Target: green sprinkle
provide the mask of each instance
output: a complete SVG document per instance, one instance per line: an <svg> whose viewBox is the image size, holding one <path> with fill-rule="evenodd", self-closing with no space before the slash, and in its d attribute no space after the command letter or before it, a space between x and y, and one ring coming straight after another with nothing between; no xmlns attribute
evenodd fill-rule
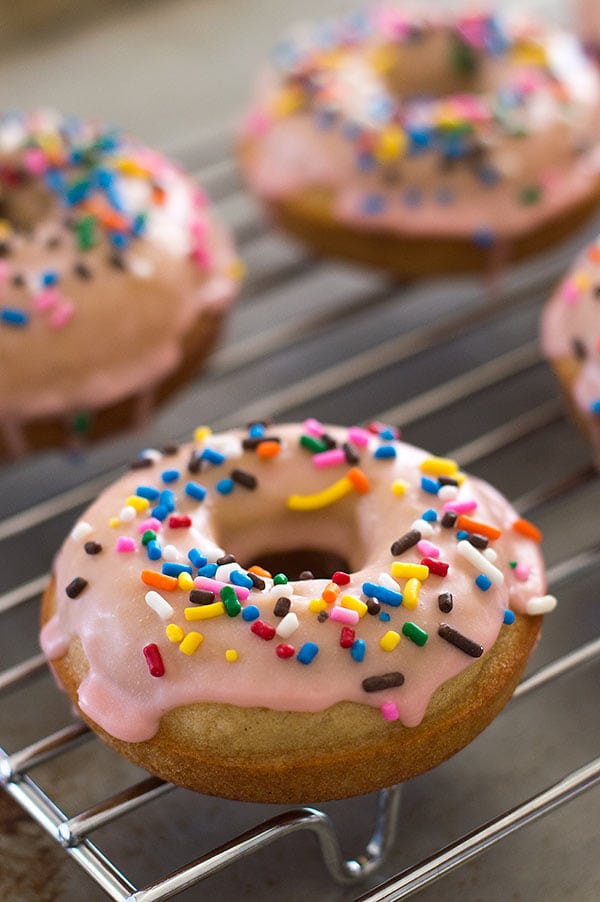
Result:
<svg viewBox="0 0 600 902"><path fill-rule="evenodd" d="M516 560L512 560L509 562L509 566L513 569L515 569L517 565L517 561Z"/></svg>
<svg viewBox="0 0 600 902"><path fill-rule="evenodd" d="M542 195L542 188L538 185L530 185L525 187L520 191L519 198L520 203L524 205L532 205L540 202Z"/></svg>
<svg viewBox="0 0 600 902"><path fill-rule="evenodd" d="M288 577L283 573L276 573L273 578L273 585L282 585L288 583Z"/></svg>
<svg viewBox="0 0 600 902"><path fill-rule="evenodd" d="M226 585L221 589L219 594L221 599L222 600L227 614L231 617L238 616L242 609L233 586Z"/></svg>
<svg viewBox="0 0 600 902"><path fill-rule="evenodd" d="M307 435L302 435L299 440L300 445L313 453L319 453L327 450L328 446L326 442L320 439Z"/></svg>
<svg viewBox="0 0 600 902"><path fill-rule="evenodd" d="M86 411L80 411L73 416L72 423L72 430L75 435L83 436L90 433L92 421L91 414Z"/></svg>
<svg viewBox="0 0 600 902"><path fill-rule="evenodd" d="M145 546L151 541L155 540L157 536L156 531L148 529L143 533L141 543Z"/></svg>
<svg viewBox="0 0 600 902"><path fill-rule="evenodd" d="M96 243L95 226L96 228L96 217L92 215L88 215L77 221L75 227L79 249L82 250L88 250L93 247Z"/></svg>
<svg viewBox="0 0 600 902"><path fill-rule="evenodd" d="M402 626L402 634L419 646L424 646L428 638L428 633L413 622L408 621Z"/></svg>
<svg viewBox="0 0 600 902"><path fill-rule="evenodd" d="M479 61L475 52L466 42L455 36L450 47L450 62L453 69L461 75L470 76L476 73L479 67Z"/></svg>

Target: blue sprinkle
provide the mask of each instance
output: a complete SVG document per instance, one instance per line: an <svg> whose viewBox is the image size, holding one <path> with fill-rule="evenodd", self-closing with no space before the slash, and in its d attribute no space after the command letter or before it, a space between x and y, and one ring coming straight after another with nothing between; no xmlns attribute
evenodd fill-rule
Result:
<svg viewBox="0 0 600 902"><path fill-rule="evenodd" d="M260 612L259 608L255 605L248 605L242 609L242 617L244 621L251 622L260 617Z"/></svg>
<svg viewBox="0 0 600 902"><path fill-rule="evenodd" d="M223 454L213 449L209 448L205 448L200 455L200 459L206 461L211 464L217 466L223 464L226 459Z"/></svg>
<svg viewBox="0 0 600 902"><path fill-rule="evenodd" d="M180 476L180 471L176 469L168 469L163 471L161 475L163 482L168 484L176 481Z"/></svg>
<svg viewBox="0 0 600 902"><path fill-rule="evenodd" d="M450 188L446 186L441 186L435 193L436 202L441 206L450 206L454 204L456 199L455 192Z"/></svg>
<svg viewBox="0 0 600 902"><path fill-rule="evenodd" d="M62 194L64 187L64 175L58 170L54 169L47 172L45 178L46 183L50 190L58 194Z"/></svg>
<svg viewBox="0 0 600 902"><path fill-rule="evenodd" d="M379 433L379 438L383 440L389 441L393 441L397 437L395 431L389 427L382 429Z"/></svg>
<svg viewBox="0 0 600 902"><path fill-rule="evenodd" d="M207 563L207 558L196 548L191 548L188 553L188 558L195 568L200 568L204 567Z"/></svg>
<svg viewBox="0 0 600 902"><path fill-rule="evenodd" d="M98 168L95 174L96 181L99 187L103 188L107 188L111 186L114 182L115 174L113 171L106 169Z"/></svg>
<svg viewBox="0 0 600 902"><path fill-rule="evenodd" d="M380 213L385 207L385 199L383 195L375 194L367 194L363 199L361 205L361 211L365 214L370 215Z"/></svg>
<svg viewBox="0 0 600 902"><path fill-rule="evenodd" d="M376 162L374 156L366 150L361 152L356 155L356 165L359 171L364 172L369 172L375 170Z"/></svg>
<svg viewBox="0 0 600 902"><path fill-rule="evenodd" d="M163 490L160 494L160 505L164 506L167 510L170 513L175 511L175 496L172 491L167 489L168 490Z"/></svg>
<svg viewBox="0 0 600 902"><path fill-rule="evenodd" d="M431 132L424 127L412 127L408 126L406 130L411 144L410 148L410 152L414 154L428 148L431 142Z"/></svg>
<svg viewBox="0 0 600 902"><path fill-rule="evenodd" d="M185 572L192 576L192 568L191 566L174 562L167 561L162 564L162 572L163 574L177 578L181 572Z"/></svg>
<svg viewBox="0 0 600 902"><path fill-rule="evenodd" d="M158 504L152 511L152 516L159 520L163 521L169 514L169 510L162 504Z"/></svg>
<svg viewBox="0 0 600 902"><path fill-rule="evenodd" d="M16 326L20 327L25 326L29 323L29 317L27 313L16 308L2 307L0 310L0 319L8 325Z"/></svg>
<svg viewBox="0 0 600 902"><path fill-rule="evenodd" d="M481 228L475 229L472 234L472 239L475 245L483 249L487 249L493 247L496 241L496 236L493 230L482 226Z"/></svg>
<svg viewBox="0 0 600 902"><path fill-rule="evenodd" d="M362 591L366 596L375 598L379 601L392 606L397 607L401 605L403 598L402 593L391 590L381 585L369 582L362 583Z"/></svg>
<svg viewBox="0 0 600 902"><path fill-rule="evenodd" d="M422 519L428 522L436 522L438 517L437 512L433 509L430 508L421 514L421 519Z"/></svg>
<svg viewBox="0 0 600 902"><path fill-rule="evenodd" d="M198 569L198 575L210 578L214 578L217 570L217 563L207 563Z"/></svg>
<svg viewBox="0 0 600 902"><path fill-rule="evenodd" d="M185 494L199 501L203 501L207 493L207 489L200 484L194 481L189 481L185 487Z"/></svg>
<svg viewBox="0 0 600 902"><path fill-rule="evenodd" d="M456 539L459 541L463 540L468 538L469 533L465 530L458 530L456 533Z"/></svg>
<svg viewBox="0 0 600 902"><path fill-rule="evenodd" d="M321 109L316 112L315 118L318 129L327 130L334 126L336 118L336 113L334 110L326 109Z"/></svg>
<svg viewBox="0 0 600 902"><path fill-rule="evenodd" d="M396 447L393 445L382 445L376 449L374 453L374 457L378 459L391 459L396 457L397 455Z"/></svg>
<svg viewBox="0 0 600 902"><path fill-rule="evenodd" d="M593 401L591 405L590 406L590 410L593 414L597 414L600 413L600 399L596 399L598 400Z"/></svg>
<svg viewBox="0 0 600 902"><path fill-rule="evenodd" d="M406 206L410 208L416 208L422 205L422 195L420 190L414 187L409 187L403 193L403 201Z"/></svg>
<svg viewBox="0 0 600 902"><path fill-rule="evenodd" d="M110 232L110 240L113 246L117 249L121 250L126 248L130 243L130 237L126 233L120 232Z"/></svg>
<svg viewBox="0 0 600 902"><path fill-rule="evenodd" d="M215 487L216 491L223 495L228 495L233 491L235 484L232 478L225 478L216 483Z"/></svg>
<svg viewBox="0 0 600 902"><path fill-rule="evenodd" d="M139 237L145 233L147 224L145 215L142 213L136 215L131 226L131 231L134 236Z"/></svg>
<svg viewBox="0 0 600 902"><path fill-rule="evenodd" d="M357 662L361 663L364 659L366 651L366 645L365 641L361 639L357 639L353 644L350 651L352 658Z"/></svg>
<svg viewBox="0 0 600 902"><path fill-rule="evenodd" d="M232 584L250 589L252 589L254 584L251 578L245 573L241 570L233 570L230 574L229 579Z"/></svg>
<svg viewBox="0 0 600 902"><path fill-rule="evenodd" d="M492 585L491 580L484 574L479 574L475 580L475 584L483 591L487 591Z"/></svg>
<svg viewBox="0 0 600 902"><path fill-rule="evenodd" d="M437 495L440 489L440 485L438 481L425 476L421 477L421 489L426 492L435 495Z"/></svg>
<svg viewBox="0 0 600 902"><path fill-rule="evenodd" d="M362 130L360 126L355 123L351 122L346 122L343 126L342 131L343 137L350 141L354 141L360 137Z"/></svg>
<svg viewBox="0 0 600 902"><path fill-rule="evenodd" d="M92 186L89 181L85 181L78 183L67 189L64 196L67 203L72 206L82 202L89 194Z"/></svg>
<svg viewBox="0 0 600 902"><path fill-rule="evenodd" d="M162 550L159 544L155 540L151 540L146 546L149 559L155 561L159 559L162 555Z"/></svg>
<svg viewBox="0 0 600 902"><path fill-rule="evenodd" d="M501 177L499 172L495 167L488 165L481 165L477 171L477 175L482 184L488 187L493 187L499 182Z"/></svg>
<svg viewBox="0 0 600 902"><path fill-rule="evenodd" d="M509 609L505 609L503 619L503 623L507 625L512 625L515 620L515 615L513 611Z"/></svg>
<svg viewBox="0 0 600 902"><path fill-rule="evenodd" d="M383 622L388 622L391 620L391 616L388 612L382 611L379 615L379 620Z"/></svg>
<svg viewBox="0 0 600 902"><path fill-rule="evenodd" d="M47 271L42 274L42 282L43 286L48 287L55 285L58 281L58 273L54 271Z"/></svg>
<svg viewBox="0 0 600 902"><path fill-rule="evenodd" d="M262 438L265 434L266 430L264 425L261 423L254 423L249 427L248 433L250 438Z"/></svg>
<svg viewBox="0 0 600 902"><path fill-rule="evenodd" d="M136 488L136 496L144 498L150 501L153 501L159 498L160 494L159 490L151 486L142 485Z"/></svg>
<svg viewBox="0 0 600 902"><path fill-rule="evenodd" d="M297 654L297 659L301 664L307 665L311 663L317 654L319 650L318 646L314 643L309 641L303 644Z"/></svg>

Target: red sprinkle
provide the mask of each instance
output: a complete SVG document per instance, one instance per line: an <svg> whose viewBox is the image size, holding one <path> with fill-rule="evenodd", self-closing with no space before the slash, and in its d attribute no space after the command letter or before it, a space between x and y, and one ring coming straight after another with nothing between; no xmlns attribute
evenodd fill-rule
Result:
<svg viewBox="0 0 600 902"><path fill-rule="evenodd" d="M332 574L331 581L340 586L346 585L350 583L350 575L342 571L337 571Z"/></svg>
<svg viewBox="0 0 600 902"><path fill-rule="evenodd" d="M191 518L187 515L170 515L168 522L169 527L174 528L187 528L191 527L192 523Z"/></svg>
<svg viewBox="0 0 600 902"><path fill-rule="evenodd" d="M147 663L150 675L154 677L160 677L164 676L165 672L164 664L158 646L154 643L146 645L143 649L143 653Z"/></svg>
<svg viewBox="0 0 600 902"><path fill-rule="evenodd" d="M260 619L256 619L251 626L251 631L263 639L268 641L273 639L276 633L275 628Z"/></svg>
<svg viewBox="0 0 600 902"><path fill-rule="evenodd" d="M425 556L421 561L421 564L427 566L432 574L444 577L446 576L449 568L449 563Z"/></svg>
<svg viewBox="0 0 600 902"><path fill-rule="evenodd" d="M354 643L355 639L355 631L351 628L347 626L343 626L341 630L340 639L340 646L343 648L351 648Z"/></svg>
<svg viewBox="0 0 600 902"><path fill-rule="evenodd" d="M279 644L276 648L276 652L277 656L284 659L293 657L295 653L295 647L289 644Z"/></svg>

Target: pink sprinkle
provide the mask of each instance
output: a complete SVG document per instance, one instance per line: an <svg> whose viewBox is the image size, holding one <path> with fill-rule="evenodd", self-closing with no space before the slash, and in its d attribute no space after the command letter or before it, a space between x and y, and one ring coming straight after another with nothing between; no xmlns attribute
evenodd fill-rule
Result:
<svg viewBox="0 0 600 902"><path fill-rule="evenodd" d="M271 117L265 111L259 110L253 110L245 118L242 125L242 134L249 137L259 137L267 131L271 123Z"/></svg>
<svg viewBox="0 0 600 902"><path fill-rule="evenodd" d="M50 315L49 322L53 328L60 329L64 328L72 318L75 312L75 308L71 301L65 300L56 307Z"/></svg>
<svg viewBox="0 0 600 902"><path fill-rule="evenodd" d="M234 589L238 600L242 601L247 599L249 595L249 589L245 587L237 586L207 577L199 576L195 578L194 583L195 587L199 589L206 589L213 592L218 596L221 590L221 589L227 586Z"/></svg>
<svg viewBox="0 0 600 902"><path fill-rule="evenodd" d="M346 457L343 448L333 448L313 455L312 460L313 465L319 468L324 468L346 462Z"/></svg>
<svg viewBox="0 0 600 902"><path fill-rule="evenodd" d="M199 244L192 252L192 257L199 267L204 270L209 270L212 262L210 253L208 247Z"/></svg>
<svg viewBox="0 0 600 902"><path fill-rule="evenodd" d="M343 623L350 625L356 625L360 619L357 611L339 606L335 606L330 609L329 616L330 620Z"/></svg>
<svg viewBox="0 0 600 902"><path fill-rule="evenodd" d="M37 293L34 297L34 305L37 311L44 312L53 309L56 305L59 299L58 292L53 288L47 288Z"/></svg>
<svg viewBox="0 0 600 902"><path fill-rule="evenodd" d="M435 558L439 557L440 553L440 549L435 545L425 539L421 539L417 544L417 548L422 555Z"/></svg>
<svg viewBox="0 0 600 902"><path fill-rule="evenodd" d="M455 500L446 502L443 507L443 511L454 511L460 514L474 511L477 507L477 501L471 500L459 501Z"/></svg>
<svg viewBox="0 0 600 902"><path fill-rule="evenodd" d="M0 285L5 282L8 274L8 266L4 260L0 260Z"/></svg>
<svg viewBox="0 0 600 902"><path fill-rule="evenodd" d="M304 421L303 426L305 433L313 437L318 438L322 435L324 430L322 425L317 419L313 418L309 418Z"/></svg>
<svg viewBox="0 0 600 902"><path fill-rule="evenodd" d="M136 546L135 542L132 538L125 536L121 536L117 538L116 547L116 551L120 553L127 553L136 551Z"/></svg>
<svg viewBox="0 0 600 902"><path fill-rule="evenodd" d="M30 174L39 176L44 174L47 171L48 165L46 156L42 150L38 148L30 148L25 151L23 159L25 168Z"/></svg>
<svg viewBox="0 0 600 902"><path fill-rule="evenodd" d="M394 721L399 719L399 714L398 709L395 703L391 702L386 702L381 705L381 712L385 721Z"/></svg>
<svg viewBox="0 0 600 902"><path fill-rule="evenodd" d="M525 563L518 563L514 570L515 576L517 579L524 582L528 580L531 572L531 569L529 565Z"/></svg>
<svg viewBox="0 0 600 902"><path fill-rule="evenodd" d="M349 440L360 447L366 447L369 441L370 434L367 430L353 425L348 431Z"/></svg>
<svg viewBox="0 0 600 902"><path fill-rule="evenodd" d="M567 305L574 305L580 296L580 289L573 279L567 279L563 284L561 291L561 296Z"/></svg>
<svg viewBox="0 0 600 902"><path fill-rule="evenodd" d="M148 530L151 530L155 532L159 531L162 525L161 521L156 518L152 517L145 520L139 524L138 528L138 532L142 534Z"/></svg>

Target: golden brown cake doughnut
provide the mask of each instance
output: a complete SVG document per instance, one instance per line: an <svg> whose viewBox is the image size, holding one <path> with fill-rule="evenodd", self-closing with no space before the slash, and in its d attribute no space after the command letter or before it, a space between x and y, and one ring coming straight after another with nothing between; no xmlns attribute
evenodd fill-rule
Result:
<svg viewBox="0 0 600 902"><path fill-rule="evenodd" d="M410 13L386 4L336 21L298 27L280 41L259 80L255 98L242 125L239 154L245 180L275 220L318 252L377 266L405 277L496 268L508 260L526 257L571 233L593 212L600 197L597 139L600 107L599 77L573 35L531 21L488 14L465 15Z"/></svg>
<svg viewBox="0 0 600 902"><path fill-rule="evenodd" d="M59 679L86 721L115 749L155 774L201 792L250 801L301 802L353 796L404 780L439 764L475 737L508 701L538 636L542 614L554 608L555 598L546 594L538 531L486 483L462 473L454 461L435 457L398 440L394 430L376 424L370 429L325 427L311 419L303 425L252 426L217 435L198 429L194 442L166 455L150 449L79 518L58 556L42 608L42 645Z"/></svg>
<svg viewBox="0 0 600 902"><path fill-rule="evenodd" d="M0 420L0 454L18 454L29 448L99 437L144 421L151 409L199 369L211 351L227 311L238 290L241 268L227 232L210 211L204 192L178 166L136 140L97 122L65 117L47 110L29 114L11 113L0 116Z"/></svg>

